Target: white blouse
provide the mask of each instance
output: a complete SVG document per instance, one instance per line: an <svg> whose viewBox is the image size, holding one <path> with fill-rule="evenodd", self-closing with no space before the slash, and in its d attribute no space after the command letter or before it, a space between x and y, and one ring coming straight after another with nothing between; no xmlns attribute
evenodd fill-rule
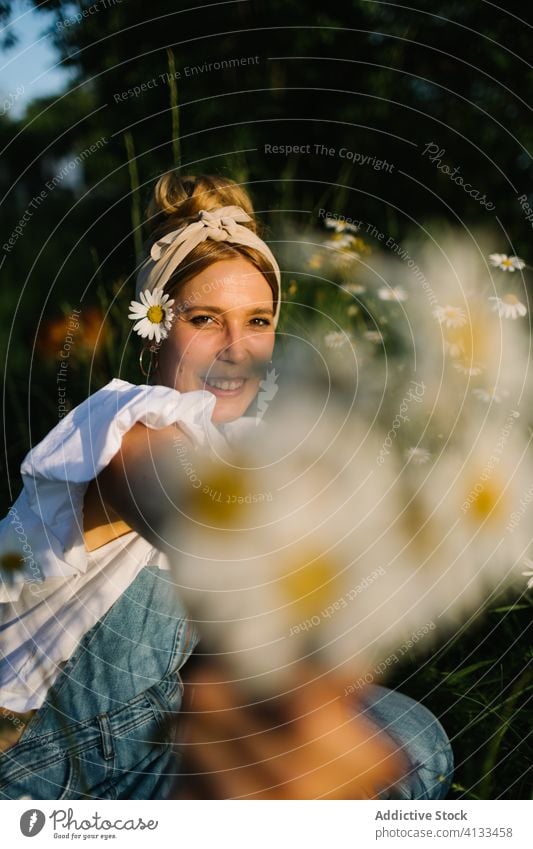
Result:
<svg viewBox="0 0 533 849"><path fill-rule="evenodd" d="M0 705L20 713L40 707L49 688L85 633L101 618L146 565L156 563L162 569L170 568L166 556L133 531L113 540L91 552L86 551L83 534L83 500L88 485L110 461L119 449L124 435L137 421L155 429L178 423L197 446L219 451L257 423L254 418L242 417L232 422L216 425L210 421L217 397L205 390L182 393L164 386L136 385L115 378L64 417L25 458L21 466L23 490L0 525L0 554L13 553L24 558L24 565L10 577L0 577Z"/></svg>

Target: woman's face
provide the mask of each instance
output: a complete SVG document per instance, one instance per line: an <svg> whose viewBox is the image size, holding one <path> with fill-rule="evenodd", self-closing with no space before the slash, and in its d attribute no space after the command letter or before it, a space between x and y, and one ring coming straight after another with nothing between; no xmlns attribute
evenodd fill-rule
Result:
<svg viewBox="0 0 533 849"><path fill-rule="evenodd" d="M182 392L197 390L209 390L217 398L212 421L220 423L234 420L244 414L256 396L274 347L273 302L272 291L264 276L247 259L240 258L218 261L187 282L179 292L174 305L176 316L168 336L161 345L155 379L160 383Z"/></svg>

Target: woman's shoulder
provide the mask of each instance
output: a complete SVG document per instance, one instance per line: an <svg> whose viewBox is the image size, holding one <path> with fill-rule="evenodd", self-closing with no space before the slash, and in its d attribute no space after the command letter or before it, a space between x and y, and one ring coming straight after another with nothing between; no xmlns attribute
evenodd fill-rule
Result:
<svg viewBox="0 0 533 849"><path fill-rule="evenodd" d="M43 477L53 480L69 480L73 483L87 483L99 473L119 449L124 434L139 422L150 428L159 429L178 423L195 442L204 443L209 436L212 412L217 399L211 392L200 390L182 393L172 388L160 385L136 385L115 377L67 414L25 457L21 466L22 476Z"/></svg>
<svg viewBox="0 0 533 849"><path fill-rule="evenodd" d="M0 593L0 601L10 601L18 597L24 583L31 580L40 583L50 578L65 578L87 571L87 552L83 538L84 515L84 497L90 482L104 469L119 450L124 436L138 421L151 428L164 428L176 423L190 434L195 443L213 438L211 416L217 398L207 391L180 392L160 385L135 385L119 379L113 379L66 415L26 456L21 466L23 489L9 513L0 524L0 552L13 552L25 562L4 594ZM216 431L215 438L224 438Z"/></svg>

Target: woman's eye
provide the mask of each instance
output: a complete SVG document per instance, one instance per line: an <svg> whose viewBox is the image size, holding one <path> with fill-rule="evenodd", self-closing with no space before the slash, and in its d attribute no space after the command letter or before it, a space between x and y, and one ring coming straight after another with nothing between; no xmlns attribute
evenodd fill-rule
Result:
<svg viewBox="0 0 533 849"><path fill-rule="evenodd" d="M191 323L197 326L205 326L214 321L213 317L208 315L197 315L190 319ZM270 325L270 320L265 318L259 317L251 319L251 323L259 327L265 327Z"/></svg>

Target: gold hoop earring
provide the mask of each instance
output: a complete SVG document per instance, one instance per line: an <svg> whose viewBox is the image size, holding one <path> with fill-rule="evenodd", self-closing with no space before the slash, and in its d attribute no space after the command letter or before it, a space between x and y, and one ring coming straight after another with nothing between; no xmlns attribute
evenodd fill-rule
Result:
<svg viewBox="0 0 533 849"><path fill-rule="evenodd" d="M152 345L143 347L139 357L139 364L141 372L145 378L149 378L151 373L157 369L158 363L158 358L159 344ZM150 351L150 359L147 370L145 370L143 361L146 351Z"/></svg>

